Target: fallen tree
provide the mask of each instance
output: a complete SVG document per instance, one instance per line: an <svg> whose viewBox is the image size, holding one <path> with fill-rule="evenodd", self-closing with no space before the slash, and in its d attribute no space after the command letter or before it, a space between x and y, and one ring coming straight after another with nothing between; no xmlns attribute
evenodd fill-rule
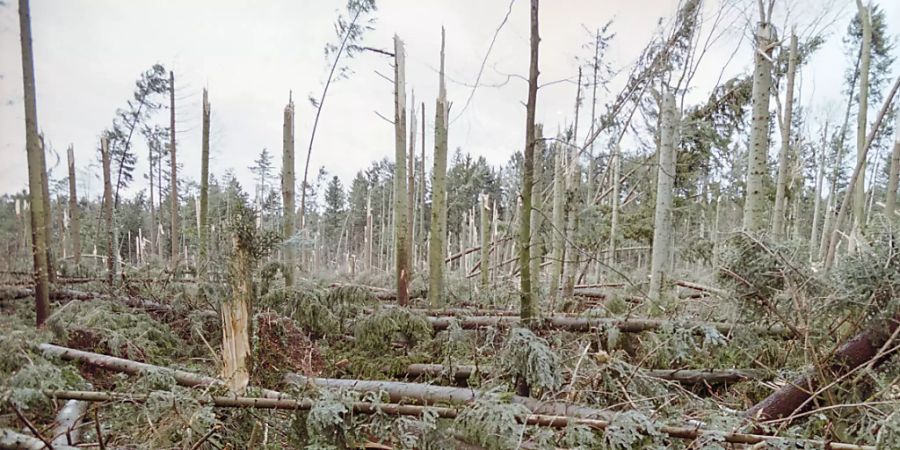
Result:
<svg viewBox="0 0 900 450"><path fill-rule="evenodd" d="M657 330L672 321L656 319L634 319L590 318L555 315L536 320L535 328L558 329L573 332L587 332L592 330L615 327L620 331L626 333L636 333ZM461 328L466 329L517 325L520 318L507 316L474 316L457 318L449 317L427 317L435 331L447 330L450 326L452 321L456 321ZM789 329L776 325L766 326L717 322L687 321L679 321L680 326L698 329L698 332L707 327L712 328L725 335L730 334L738 328L762 334L783 337L793 336Z"/></svg>
<svg viewBox="0 0 900 450"><path fill-rule="evenodd" d="M771 378L770 373L764 370L748 369L719 369L715 370L691 369L651 369L649 370L641 370L639 374L649 377L689 384L707 383L714 384L730 383L749 380L762 380ZM489 369L468 365L463 365L450 367L439 364L410 364L406 370L407 376L414 377L426 376L433 377L449 376L458 381L464 381L478 373L487 373Z"/></svg>
<svg viewBox="0 0 900 450"><path fill-rule="evenodd" d="M10 430L4 429L0 429L0 449L18 449L39 450L49 448L42 440L32 437ZM53 443L51 449L58 450L78 450L78 447Z"/></svg>
<svg viewBox="0 0 900 450"><path fill-rule="evenodd" d="M80 291L68 289L54 289L49 294L51 300L84 300L93 299L101 296L101 294ZM33 288L21 287L8 287L0 289L0 300L16 300L34 296L34 292Z"/></svg>
<svg viewBox="0 0 900 450"><path fill-rule="evenodd" d="M872 324L869 328L857 334L838 348L833 354L826 367L809 369L805 374L786 384L746 411L746 415L750 420L765 421L776 419L790 418L810 405L812 400L830 386L844 379L865 364L878 365L898 348L888 348L894 339L900 323L900 312L892 318ZM825 384L830 379L833 383Z"/></svg>
<svg viewBox="0 0 900 450"><path fill-rule="evenodd" d="M78 425L84 415L88 405L87 402L73 399L67 401L57 415L52 436L52 444L55 448L61 445L71 445L78 444L80 440L80 430Z"/></svg>
<svg viewBox="0 0 900 450"><path fill-rule="evenodd" d="M794 443L807 446L828 448L834 450L875 450L875 446L869 446L802 439L789 439L771 436L710 430L693 427L659 426L656 430L673 438L692 440L704 437L736 444L756 444L766 442ZM382 414L394 416L409 416L422 417L426 412L447 419L455 419L461 412L458 408L385 403L354 402L348 406L356 414ZM316 404L310 399L280 399L249 397L231 397L219 396L202 398L199 402L220 407L299 410L308 410ZM602 431L609 427L610 422L606 420L556 415L530 414L515 416L518 422L526 425L556 428L565 428L571 425L579 425ZM51 398L98 402L123 401L138 403L146 400L150 396L144 395L134 395L89 391L67 391L45 390L44 394ZM65 450L70 450L74 447L53 447Z"/></svg>

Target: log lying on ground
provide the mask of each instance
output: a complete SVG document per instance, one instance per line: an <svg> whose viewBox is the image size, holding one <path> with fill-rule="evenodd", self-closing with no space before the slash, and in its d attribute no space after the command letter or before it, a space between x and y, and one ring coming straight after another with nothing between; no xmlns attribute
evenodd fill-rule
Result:
<svg viewBox="0 0 900 450"><path fill-rule="evenodd" d="M732 383L741 381L770 379L771 375L766 370L746 369L730 369L708 370L682 369L655 369L651 370L641 370L639 374L649 377L689 384L704 383L713 384ZM433 377L450 376L457 381L464 381L477 373L487 373L489 369L468 365L463 365L451 367L439 364L410 364L406 370L406 374L411 377L428 376Z"/></svg>
<svg viewBox="0 0 900 450"><path fill-rule="evenodd" d="M38 450L47 448L46 444L38 438L29 436L10 430L4 429L0 429L0 449L19 449ZM79 450L78 447L74 447L62 444L53 443L53 450Z"/></svg>
<svg viewBox="0 0 900 450"><path fill-rule="evenodd" d="M801 444L815 448L826 447L835 450L875 450L875 446L869 446L801 439L787 439L779 437L701 429L696 427L659 426L657 430L673 438L689 440L705 437L736 444L755 444L763 442L785 442ZM356 402L349 405L352 412L360 414L384 414L394 416L411 416L420 417L429 412L441 418L454 419L460 414L460 410L450 407L407 405L392 403L377 403ZM221 407L270 409L307 410L315 406L312 400L277 399L252 397L219 397L200 398L201 403ZM602 431L611 424L606 420L555 415L529 414L516 416L516 420L522 424L555 428L565 428L571 425L579 425ZM50 398L63 399L75 399L83 401L102 402L120 401L139 402L147 401L148 395L133 395L88 391L63 391L45 390L44 394ZM71 450L73 447L53 447L65 450Z"/></svg>
<svg viewBox="0 0 900 450"><path fill-rule="evenodd" d="M57 415L52 436L52 445L55 447L62 445L71 445L78 444L80 440L80 430L78 426L88 406L88 402L73 399L67 401Z"/></svg>
<svg viewBox="0 0 900 450"><path fill-rule="evenodd" d="M100 294L67 289L54 289L49 294L51 300L81 300L92 299L101 296ZM34 295L34 288L4 288L0 290L0 300L15 300L29 297Z"/></svg>
<svg viewBox="0 0 900 450"><path fill-rule="evenodd" d="M132 375L138 375L153 371L169 374L179 385L187 387L220 385L224 382L219 379L190 372L133 361L121 358L44 343L38 345L38 349L47 355L55 356L65 360L80 362L108 370L125 373ZM280 398L285 395L277 391L262 389L263 395L267 398Z"/></svg>
<svg viewBox="0 0 900 450"><path fill-rule="evenodd" d="M590 318L557 315L543 318L535 325L540 328L557 329L574 332L586 332L596 329L602 329L608 327L616 327L619 331L627 333L637 333L659 329L671 321L655 319L632 319ZM461 328L466 329L517 325L519 321L518 317L502 316L474 316L457 318L447 317L427 317L435 331L445 330L450 327L451 322L455 320ZM679 326L701 329L705 327L715 328L719 333L727 335L738 329L753 331L760 334L783 337L789 337L793 335L788 329L778 326L762 326L747 324L737 324L718 322L687 321L689 322L678 322Z"/></svg>
<svg viewBox="0 0 900 450"><path fill-rule="evenodd" d="M880 321L870 326L839 347L834 353L828 366L822 370L814 368L771 394L745 412L746 416L752 420L763 421L788 417L799 412L810 404L811 397L825 381L822 374L827 374L827 379L838 379L852 372L860 366L872 362L876 365L884 360L892 352L882 350L900 324L900 312L891 319Z"/></svg>
<svg viewBox="0 0 900 450"><path fill-rule="evenodd" d="M697 291L709 293L721 296L725 296L726 292L724 290L691 282L684 280L678 280L674 282L678 286Z"/></svg>
<svg viewBox="0 0 900 450"><path fill-rule="evenodd" d="M312 385L323 388L334 389L343 389L361 392L386 392L391 402L400 402L405 399L413 399L426 404L445 403L455 403L462 404L472 402L485 394L472 389L429 385L425 384L387 381L351 380L309 377L292 373L285 375L285 382L297 385ZM548 401L546 402L531 398L519 396L512 396L510 401L524 406L536 414L541 414L590 418L609 418L609 413L601 410L565 402Z"/></svg>

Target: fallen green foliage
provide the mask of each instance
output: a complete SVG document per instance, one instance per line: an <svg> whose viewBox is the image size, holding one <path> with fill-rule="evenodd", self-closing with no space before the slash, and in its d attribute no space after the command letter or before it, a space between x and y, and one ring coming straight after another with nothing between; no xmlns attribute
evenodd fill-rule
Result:
<svg viewBox="0 0 900 450"><path fill-rule="evenodd" d="M384 308L357 322L354 329L354 334L357 348L376 355L390 352L395 344L405 348L413 348L419 343L430 339L432 335L432 327L424 316L415 314L404 308Z"/></svg>

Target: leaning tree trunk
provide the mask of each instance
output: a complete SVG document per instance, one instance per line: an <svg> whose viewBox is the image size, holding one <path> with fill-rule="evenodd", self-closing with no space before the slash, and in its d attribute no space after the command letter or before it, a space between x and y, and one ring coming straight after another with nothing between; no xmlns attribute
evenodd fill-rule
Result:
<svg viewBox="0 0 900 450"><path fill-rule="evenodd" d="M49 315L49 271L47 229L45 224L49 205L44 204L42 180L46 177L43 173L43 151L38 134L34 68L31 34L30 9L28 0L19 0L19 17L24 91L26 142L29 182L29 198L31 212L32 250L34 274L36 316L36 326L41 326Z"/></svg>
<svg viewBox="0 0 900 450"><path fill-rule="evenodd" d="M202 280L207 272L209 245L208 202L209 178L209 144L210 122L210 107L207 90L204 87L202 101L202 136L201 159L200 202L198 218L200 249L199 248L198 274Z"/></svg>
<svg viewBox="0 0 900 450"><path fill-rule="evenodd" d="M111 182L110 161L109 143L107 137L101 138L101 154L104 185L103 196L103 212L105 227L106 246L107 282L111 287L114 283L116 274L115 261L114 237L113 220L113 202Z"/></svg>
<svg viewBox="0 0 900 450"><path fill-rule="evenodd" d="M394 93L395 107L395 157L393 222L394 232L397 301L402 306L408 305L409 300L408 288L409 284L409 230L407 221L408 195L406 157L406 102L405 79L405 56L404 43L396 34L394 38L395 62L395 89Z"/></svg>
<svg viewBox="0 0 900 450"><path fill-rule="evenodd" d="M522 181L522 211L520 219L519 242L520 288L520 314L523 321L529 322L534 318L536 311L535 299L532 290L530 269L531 251L531 225L530 221L532 205L532 193L534 169L534 150L536 146L535 131L535 118L539 71L538 58L539 54L538 49L540 39L538 18L539 0L531 0L530 17L530 59L528 93L526 108L526 123L523 176Z"/></svg>
<svg viewBox="0 0 900 450"><path fill-rule="evenodd" d="M900 105L898 105L896 115L897 121L895 127L895 141L891 156L891 161L890 165L885 204L885 215L893 221L896 208L896 203L898 187L898 178L900 178Z"/></svg>
<svg viewBox="0 0 900 450"><path fill-rule="evenodd" d="M675 175L675 137L677 121L677 114L674 95L667 90L662 94L660 135L659 139L657 191L656 200L653 243L652 248L650 277L649 298L654 302L659 302L662 297L662 288L671 250L673 192Z"/></svg>
<svg viewBox="0 0 900 450"><path fill-rule="evenodd" d="M283 210L284 217L283 222L283 233L282 237L285 242L283 252L283 275L287 287L292 287L294 282L295 266L295 259L294 244L289 241L294 234L295 210L295 172L294 131L294 104L290 98L288 104L284 109L283 126L283 151L282 184Z"/></svg>
<svg viewBox="0 0 900 450"><path fill-rule="evenodd" d="M864 149L866 142L869 78L871 56L872 30L870 12L868 8L864 6L861 0L857 0L858 13L862 28L862 36L859 80L859 93L858 97L859 107L857 117L857 161L861 166L861 171L853 189L853 225L851 229L851 235L854 239L859 237L860 233L866 222L865 211L865 189L866 153Z"/></svg>
<svg viewBox="0 0 900 450"><path fill-rule="evenodd" d="M743 229L747 231L760 232L765 228L765 195L763 181L768 172L767 166L769 123L769 102L772 83L772 56L774 45L774 27L766 22L760 22L757 29L754 53L755 67L754 71L751 103L752 107L752 118L748 157L748 170L746 186L746 196L743 214Z"/></svg>
<svg viewBox="0 0 900 450"><path fill-rule="evenodd" d="M174 88L175 84L174 73L170 71L169 89L170 97L170 170L170 211L171 221L170 232L171 260L173 269L176 267L180 252L179 240L178 215L178 192L177 173L176 150L175 105Z"/></svg>
<svg viewBox="0 0 900 450"><path fill-rule="evenodd" d="M772 233L779 238L784 236L787 182L789 169L788 164L788 154L790 147L793 102L794 82L796 69L797 49L797 36L792 33L790 44L785 101L781 130L781 144L779 154L775 201L772 224Z"/></svg>
<svg viewBox="0 0 900 450"><path fill-rule="evenodd" d="M74 153L73 145L69 145L67 152L69 183L69 207L70 233L75 265L79 266L81 262L81 248L80 223L77 192Z"/></svg>
<svg viewBox="0 0 900 450"><path fill-rule="evenodd" d="M444 77L444 59L445 35L442 27L439 80L439 94L436 102L435 123L435 146L432 188L432 197L431 220L429 240L429 280L428 299L432 309L441 306L443 302L444 241L446 234L446 218L447 214L446 193L446 181L448 138L448 123L449 105L447 101Z"/></svg>

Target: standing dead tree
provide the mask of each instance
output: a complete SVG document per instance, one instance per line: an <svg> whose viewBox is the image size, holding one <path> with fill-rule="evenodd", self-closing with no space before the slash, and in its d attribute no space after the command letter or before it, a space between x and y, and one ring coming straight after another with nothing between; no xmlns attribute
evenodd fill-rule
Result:
<svg viewBox="0 0 900 450"><path fill-rule="evenodd" d="M70 227L69 225L74 261L76 266L80 265L81 259L81 239L80 232L81 232L76 183L76 174L75 167L74 150L71 144L67 151L69 186L69 209Z"/></svg>
<svg viewBox="0 0 900 450"><path fill-rule="evenodd" d="M428 299L432 309L441 306L443 302L444 243L447 229L446 223L447 218L446 181L447 164L449 104L447 100L444 76L445 33L442 27L441 34L441 43L439 81L439 94L436 102L435 119L434 165L432 175L432 196L431 221L428 245L429 277Z"/></svg>
<svg viewBox="0 0 900 450"><path fill-rule="evenodd" d="M283 125L283 153L282 176L283 218L283 231L282 238L286 241L283 251L283 273L286 286L292 287L294 282L295 265L294 244L290 241L294 233L295 227L295 181L294 120L294 104L289 95L289 101L284 110Z"/></svg>
<svg viewBox="0 0 900 450"><path fill-rule="evenodd" d="M396 272L396 284L398 304L405 306L409 300L408 286L409 282L409 225L407 221L408 197L406 151L406 98L405 75L405 53L403 41L395 34L394 39L395 76L394 81L394 93L395 113L394 117L395 137L395 163L393 205L393 216Z"/></svg>
<svg viewBox="0 0 900 450"><path fill-rule="evenodd" d="M175 98L174 94L175 84L174 72L170 71L169 83L170 103L170 127L169 131L170 139L169 143L170 163L170 214L171 218L170 235L170 245L172 268L176 267L180 252L178 220L178 191L177 174L175 124Z"/></svg>
<svg viewBox="0 0 900 450"><path fill-rule="evenodd" d="M673 195L676 165L676 129L678 120L674 94L666 88L661 97L661 117L658 158L658 176L650 276L649 298L658 304L662 297L665 269L669 262L671 252Z"/></svg>
<svg viewBox="0 0 900 450"><path fill-rule="evenodd" d="M530 62L529 71L528 94L526 109L524 164L522 179L522 207L519 222L519 255L520 277L520 313L522 320L528 322L535 316L536 312L535 298L532 291L532 283L530 271L532 233L530 220L532 204L532 193L534 170L534 151L536 146L535 131L535 118L539 71L538 58L539 54L538 47L540 42L538 17L539 7L539 0L531 0L530 15L530 26L531 30L530 45Z"/></svg>
<svg viewBox="0 0 900 450"><path fill-rule="evenodd" d="M111 182L109 141L105 137L101 139L101 154L104 186L103 191L103 213L105 228L106 254L107 274L107 283L112 287L116 276L116 254L113 221L113 198Z"/></svg>

